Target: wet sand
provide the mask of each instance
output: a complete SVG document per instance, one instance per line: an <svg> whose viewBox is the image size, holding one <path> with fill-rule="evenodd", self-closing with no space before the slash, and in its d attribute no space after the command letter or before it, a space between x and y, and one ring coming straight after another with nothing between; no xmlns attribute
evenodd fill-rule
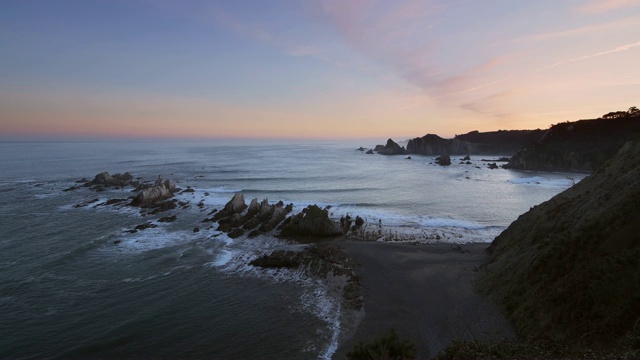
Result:
<svg viewBox="0 0 640 360"><path fill-rule="evenodd" d="M364 298L364 318L353 334L340 345L332 359L346 359L346 354L359 341L367 342L394 329L401 339L408 339L416 345L419 359L427 359L436 355L454 339L479 340L494 340L513 337L515 332L497 307L475 292L473 285L477 269L485 259L484 251L490 244L437 244L419 245L341 240L336 242L350 257L360 264L358 271L361 277L362 291Z"/></svg>

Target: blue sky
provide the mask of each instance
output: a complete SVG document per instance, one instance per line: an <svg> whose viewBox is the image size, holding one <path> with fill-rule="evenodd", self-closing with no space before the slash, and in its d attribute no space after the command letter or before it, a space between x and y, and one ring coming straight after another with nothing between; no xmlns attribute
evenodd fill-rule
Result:
<svg viewBox="0 0 640 360"><path fill-rule="evenodd" d="M473 130L544 128L555 122L588 118L638 105L640 78L640 0L505 1L353 0L173 1L1 1L0 26L0 137L57 137L304 138L412 137L432 133L448 136Z"/></svg>

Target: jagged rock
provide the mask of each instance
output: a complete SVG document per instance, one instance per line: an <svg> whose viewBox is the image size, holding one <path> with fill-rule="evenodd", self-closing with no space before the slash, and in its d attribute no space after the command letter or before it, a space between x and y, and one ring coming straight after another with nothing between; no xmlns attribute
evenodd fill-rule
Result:
<svg viewBox="0 0 640 360"><path fill-rule="evenodd" d="M161 202L161 203L154 204L150 206L153 210L148 214L152 215L156 215L156 214L177 208L177 202L174 198L173 200Z"/></svg>
<svg viewBox="0 0 640 360"><path fill-rule="evenodd" d="M488 166L489 169L497 169L499 168L496 163L489 163Z"/></svg>
<svg viewBox="0 0 640 360"><path fill-rule="evenodd" d="M365 148L361 147L356 150L358 151L365 151Z"/></svg>
<svg viewBox="0 0 640 360"><path fill-rule="evenodd" d="M391 139L388 139L388 140L385 146L379 145L376 146L375 149L379 154L384 155L396 155L407 154L407 150L403 147L402 147Z"/></svg>
<svg viewBox="0 0 640 360"><path fill-rule="evenodd" d="M252 231L248 234L249 239L250 238L254 238L262 234L259 230L254 230Z"/></svg>
<svg viewBox="0 0 640 360"><path fill-rule="evenodd" d="M231 200L227 203L223 209L216 213L213 218L215 222L221 219L232 215L233 214L240 213L245 210L247 206L245 202L244 195L241 193L236 193Z"/></svg>
<svg viewBox="0 0 640 360"><path fill-rule="evenodd" d="M470 161L471 159L469 155L465 156L462 160L463 161Z"/></svg>
<svg viewBox="0 0 640 360"><path fill-rule="evenodd" d="M370 149L365 153L368 154L374 154L374 151L371 149Z"/></svg>
<svg viewBox="0 0 640 360"><path fill-rule="evenodd" d="M131 203L132 206L149 207L159 202L167 199L173 197L174 193L176 190L176 183L172 180L165 180L160 174L154 185L142 190L134 199Z"/></svg>
<svg viewBox="0 0 640 360"><path fill-rule="evenodd" d="M88 200L84 202L77 204L76 204L72 207L77 208L85 207L91 204L98 202L100 200L97 198L93 198L95 199Z"/></svg>
<svg viewBox="0 0 640 360"><path fill-rule="evenodd" d="M360 216L356 216L355 223L356 227L361 227L364 223L364 218L363 220Z"/></svg>
<svg viewBox="0 0 640 360"><path fill-rule="evenodd" d="M322 209L316 205L310 205L300 213L288 218L290 220L279 233L280 237L286 238L307 239L312 238L316 239L332 237L342 235L343 232L339 225L329 219L327 210Z"/></svg>

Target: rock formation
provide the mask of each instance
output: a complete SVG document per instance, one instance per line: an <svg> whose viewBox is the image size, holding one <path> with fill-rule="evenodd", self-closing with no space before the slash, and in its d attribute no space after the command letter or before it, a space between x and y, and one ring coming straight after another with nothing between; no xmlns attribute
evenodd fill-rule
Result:
<svg viewBox="0 0 640 360"><path fill-rule="evenodd" d="M640 181L640 137L624 145L616 155L576 185L522 215L494 240L488 250L490 254L487 264L479 273L478 285L480 289L501 304L523 337L572 343L609 342L620 338L637 327L637 321L640 317L640 256Z"/></svg>
<svg viewBox="0 0 640 360"><path fill-rule="evenodd" d="M398 155L407 154L407 150L403 147L402 147L391 139L388 139L387 143L383 146L381 145L377 145L374 150L383 155Z"/></svg>
<svg viewBox="0 0 640 360"><path fill-rule="evenodd" d="M100 173L96 175L92 181L85 182L82 186L86 187L90 187L95 190L100 191L104 190L111 187L117 187L138 186L139 184L138 182L134 181L133 176L128 172L122 174L118 173L111 175L106 171ZM75 186L68 189L64 189L67 191L74 190L80 187L79 186Z"/></svg>
<svg viewBox="0 0 640 360"><path fill-rule="evenodd" d="M326 238L345 234L338 224L329 219L327 210L321 208L316 205L310 205L299 213L289 218L280 231L279 236L285 238L293 238L297 240Z"/></svg>
<svg viewBox="0 0 640 360"><path fill-rule="evenodd" d="M177 189L174 180L164 179L160 174L153 186L145 188L135 197L131 203L132 206L149 207L155 205L164 200L172 198Z"/></svg>

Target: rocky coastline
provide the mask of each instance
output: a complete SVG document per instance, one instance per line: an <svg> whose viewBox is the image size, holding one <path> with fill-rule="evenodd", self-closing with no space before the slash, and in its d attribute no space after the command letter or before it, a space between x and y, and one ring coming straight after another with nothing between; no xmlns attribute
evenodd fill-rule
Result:
<svg viewBox="0 0 640 360"><path fill-rule="evenodd" d="M400 145L392 139L388 139L386 145L377 145L369 154L376 152L381 155L416 155L444 157L454 155L489 155L510 156L509 162L502 167L510 169L538 171L587 172L592 171L614 155L628 141L636 134L640 132L640 111L633 107L626 111L613 112L596 119L581 120L556 124L545 130L503 130L488 132L474 131L447 139L434 134L428 134L408 140L406 147ZM448 165L446 161L440 165Z"/></svg>

